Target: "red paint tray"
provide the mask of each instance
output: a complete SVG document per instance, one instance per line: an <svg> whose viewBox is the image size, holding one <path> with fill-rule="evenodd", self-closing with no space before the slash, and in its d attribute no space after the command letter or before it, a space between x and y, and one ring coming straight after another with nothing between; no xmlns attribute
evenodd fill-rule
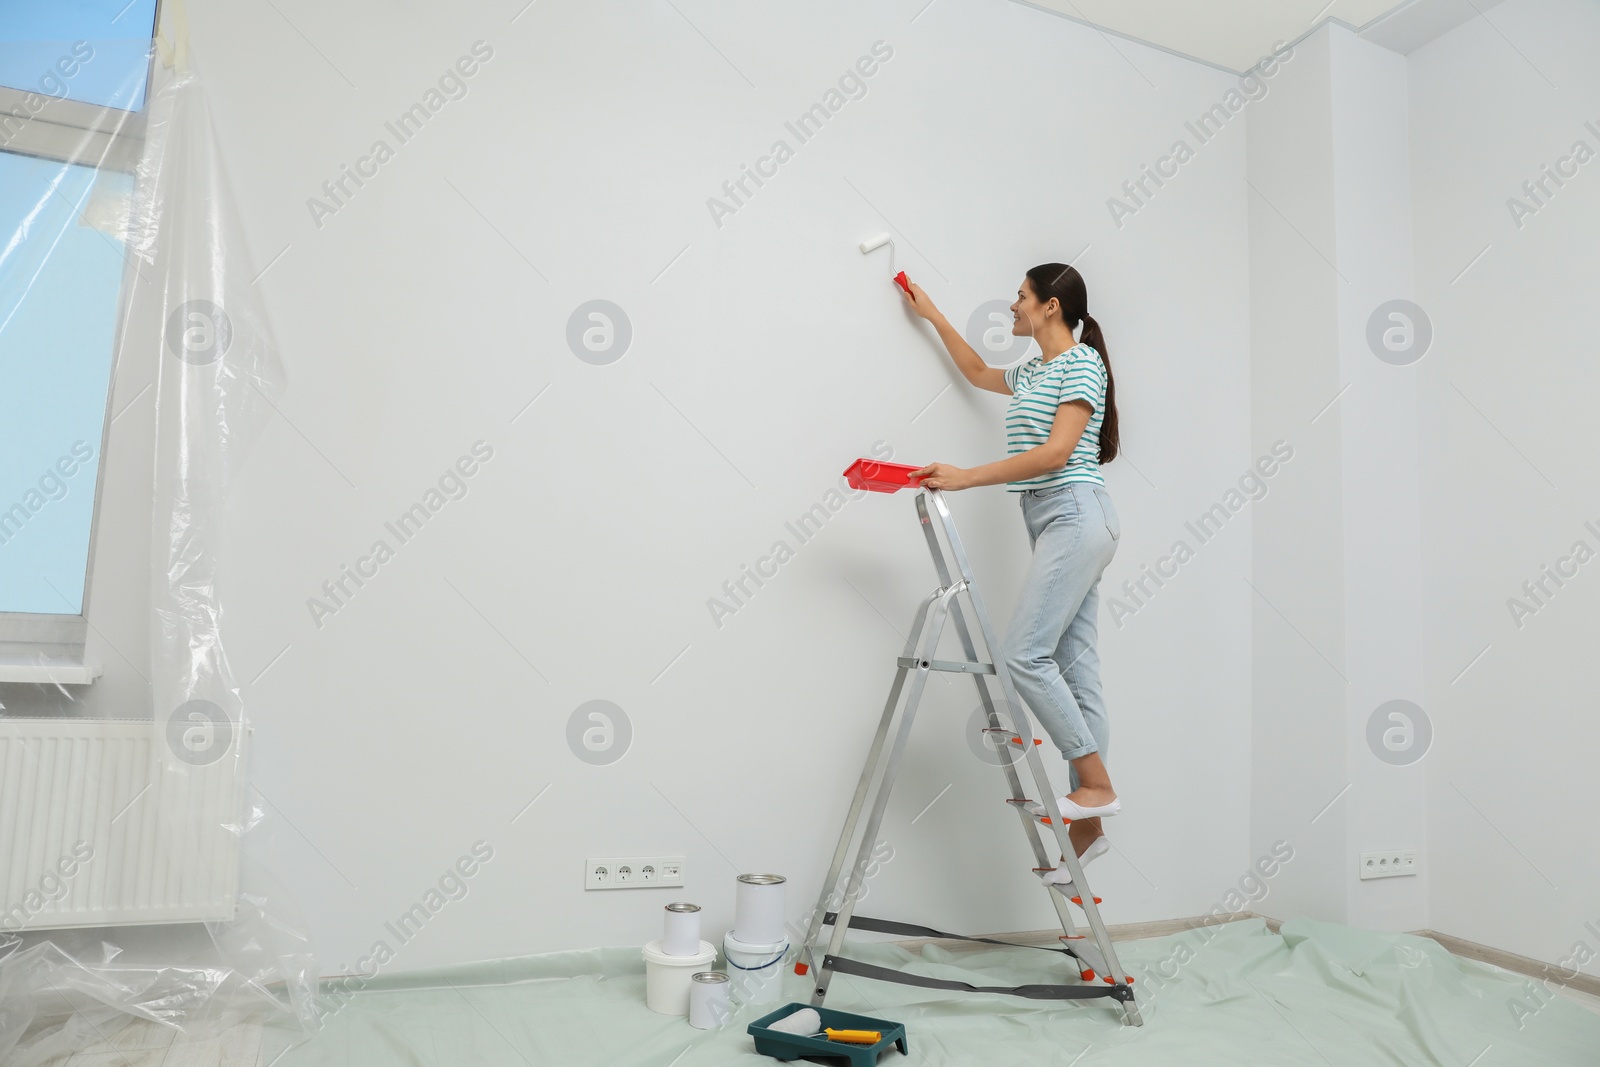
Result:
<svg viewBox="0 0 1600 1067"><path fill-rule="evenodd" d="M843 472L849 487L877 492L892 493L907 487L917 488L921 483L907 477L911 472L919 470L919 466L901 464L858 458Z"/></svg>

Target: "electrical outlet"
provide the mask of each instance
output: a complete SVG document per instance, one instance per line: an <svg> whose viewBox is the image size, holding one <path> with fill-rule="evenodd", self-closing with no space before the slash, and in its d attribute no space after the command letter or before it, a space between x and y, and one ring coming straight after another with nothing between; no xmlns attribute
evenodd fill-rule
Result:
<svg viewBox="0 0 1600 1067"><path fill-rule="evenodd" d="M1360 880L1413 875L1418 874L1418 868L1415 849L1398 849L1378 852L1367 852L1360 854L1359 869Z"/></svg>
<svg viewBox="0 0 1600 1067"><path fill-rule="evenodd" d="M682 887L684 883L684 856L670 857L633 857L589 858L586 862L585 889L610 889L668 887Z"/></svg>

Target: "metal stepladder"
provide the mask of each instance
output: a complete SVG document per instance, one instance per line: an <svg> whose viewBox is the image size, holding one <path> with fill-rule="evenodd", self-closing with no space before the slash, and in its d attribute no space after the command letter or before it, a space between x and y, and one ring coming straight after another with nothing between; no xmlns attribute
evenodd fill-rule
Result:
<svg viewBox="0 0 1600 1067"><path fill-rule="evenodd" d="M939 489L918 488L916 506L940 584L920 605L870 750L794 969L801 976L817 968L811 1005L820 1006L836 973L933 988L1014 995L1034 999L1075 1000L1108 997L1120 1002L1127 1025L1143 1024L1132 988L1133 978L1124 974L1075 851L1024 712L975 583L951 515ZM1035 872L1055 868L1036 823L1049 823L1056 848L1073 879L1070 886L1053 885L1047 889L1064 931L1060 948L1034 945L1020 946L1066 955L1085 984L982 987L902 972L841 956L849 929L1007 945L1011 942L952 934L910 924L853 915L920 697L932 670L972 674L989 722L985 734L1019 748L1048 817L1030 815L1016 758L1001 759L1009 790L1006 802L1016 811L1036 861ZM937 660L939 642L947 617L953 624L966 659L960 661ZM964 596L990 661L979 661L961 600ZM1003 725L988 680L997 682L1016 729ZM841 898L838 894L839 880L858 829L860 843ZM1092 938L1077 932L1068 901L1083 909ZM812 952L824 926L833 928L820 964ZM942 545L934 521L945 535ZM902 695L906 699L895 726Z"/></svg>

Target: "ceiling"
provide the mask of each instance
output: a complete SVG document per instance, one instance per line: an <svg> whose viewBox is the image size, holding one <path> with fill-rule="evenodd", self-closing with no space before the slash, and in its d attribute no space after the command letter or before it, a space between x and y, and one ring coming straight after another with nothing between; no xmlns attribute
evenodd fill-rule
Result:
<svg viewBox="0 0 1600 1067"><path fill-rule="evenodd" d="M1097 28L1115 36L1135 40L1239 74L1272 51L1276 42L1294 43L1326 21L1343 24L1371 41L1405 54L1498 4L1499 0L1237 0L1013 0Z"/></svg>

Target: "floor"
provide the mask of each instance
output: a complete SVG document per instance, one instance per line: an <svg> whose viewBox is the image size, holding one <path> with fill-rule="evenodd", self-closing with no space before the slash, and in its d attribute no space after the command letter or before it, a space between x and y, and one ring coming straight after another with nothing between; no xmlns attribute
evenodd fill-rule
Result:
<svg viewBox="0 0 1600 1067"><path fill-rule="evenodd" d="M1118 945L1126 969L1135 973L1146 1026L1125 1028L1108 999L1066 1004L941 992L837 976L829 1006L906 1023L911 1064L964 1064L994 1061L997 1043L1006 1046L1006 1060L1073 1067L1172 1063L1327 1067L1432 1064L1479 1067L1600 1064L1600 998L1565 990L1550 999L1521 976L1450 955L1430 940L1301 921L1286 923L1277 935L1256 920ZM329 1016L314 1036L276 1022L247 1021L212 1036L192 1036L134 1019L97 1046L42 1062L44 1067L354 1067L365 1065L646 1065L671 1067L772 1062L756 1054L745 1024L786 1001L805 1001L810 986L791 974L767 1004L745 1006L719 1031L699 1031L645 1008L636 951L602 949L399 977L396 988L364 990ZM851 950L858 958L980 984L1062 981L1060 956L1016 949L925 946L913 952L889 944L864 944ZM902 1057L888 1052L879 1063L891 1066ZM1511 1006L1523 1006L1520 1027Z"/></svg>
<svg viewBox="0 0 1600 1067"><path fill-rule="evenodd" d="M1580 1005L1595 1013L1600 1015L1600 996L1596 996L1561 988L1560 993L1564 998Z"/></svg>

